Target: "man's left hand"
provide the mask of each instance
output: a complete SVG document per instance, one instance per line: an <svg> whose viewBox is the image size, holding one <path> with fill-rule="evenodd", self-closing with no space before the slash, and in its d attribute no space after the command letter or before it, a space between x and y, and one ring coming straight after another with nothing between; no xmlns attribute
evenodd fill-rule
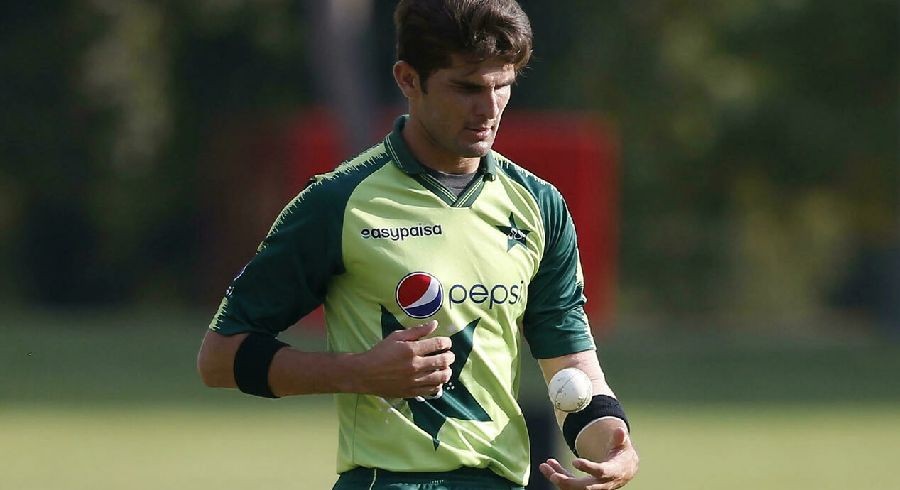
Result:
<svg viewBox="0 0 900 490"><path fill-rule="evenodd" d="M626 430L617 426L612 432L608 441L608 449L605 459L597 462L582 458L578 458L573 461L573 466L580 471L585 472L588 476L575 476L554 459L549 459L544 463L540 465L540 472L560 490L611 490L620 488L629 482L637 472L639 459Z"/></svg>

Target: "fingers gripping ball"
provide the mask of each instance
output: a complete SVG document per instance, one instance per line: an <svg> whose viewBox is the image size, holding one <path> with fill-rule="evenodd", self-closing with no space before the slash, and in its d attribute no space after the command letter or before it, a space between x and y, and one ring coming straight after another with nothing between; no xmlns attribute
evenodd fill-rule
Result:
<svg viewBox="0 0 900 490"><path fill-rule="evenodd" d="M549 396L551 401L556 409L566 412L576 412L582 410L590 403L593 394L592 383L588 375L579 369L570 367L562 369L553 376L548 385Z"/></svg>

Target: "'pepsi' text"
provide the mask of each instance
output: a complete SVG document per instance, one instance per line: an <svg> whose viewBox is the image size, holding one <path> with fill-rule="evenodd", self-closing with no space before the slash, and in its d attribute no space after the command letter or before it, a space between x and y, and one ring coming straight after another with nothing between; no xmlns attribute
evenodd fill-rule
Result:
<svg viewBox="0 0 900 490"><path fill-rule="evenodd" d="M509 286L501 284L491 286L487 286L483 284L475 284L468 288L464 285L458 284L453 285L448 291L448 296L451 306L454 304L463 304L467 299L477 304L488 303L488 309L492 309L496 305L500 305L507 304L511 305L516 304L521 300L525 292L524 283L520 281L520 283Z"/></svg>

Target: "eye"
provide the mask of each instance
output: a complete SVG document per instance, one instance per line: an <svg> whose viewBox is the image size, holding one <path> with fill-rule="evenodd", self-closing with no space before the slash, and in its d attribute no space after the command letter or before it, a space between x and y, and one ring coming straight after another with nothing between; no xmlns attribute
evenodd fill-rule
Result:
<svg viewBox="0 0 900 490"><path fill-rule="evenodd" d="M465 94L477 94L481 92L482 91L482 87L478 86L468 85L458 86L459 91Z"/></svg>

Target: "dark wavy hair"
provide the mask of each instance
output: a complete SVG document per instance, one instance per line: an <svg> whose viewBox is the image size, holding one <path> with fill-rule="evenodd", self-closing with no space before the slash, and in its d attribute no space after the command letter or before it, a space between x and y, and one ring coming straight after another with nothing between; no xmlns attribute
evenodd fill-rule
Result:
<svg viewBox="0 0 900 490"><path fill-rule="evenodd" d="M451 55L457 54L475 61L481 61L492 58L499 58L513 65L518 74L527 64L532 54L532 31L528 17L515 0L400 0L394 12L397 46L397 59L408 62L421 77L424 90L426 80L435 70L452 66Z"/></svg>

